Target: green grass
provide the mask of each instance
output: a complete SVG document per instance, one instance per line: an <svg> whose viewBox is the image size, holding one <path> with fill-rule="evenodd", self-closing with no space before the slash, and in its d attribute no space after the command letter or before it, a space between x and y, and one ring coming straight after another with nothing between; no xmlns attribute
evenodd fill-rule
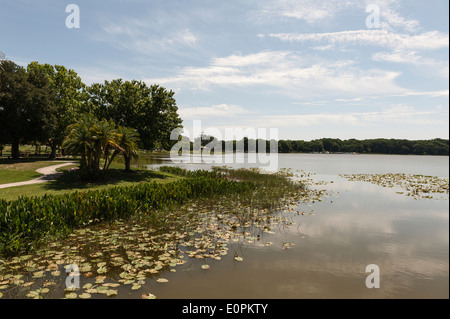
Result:
<svg viewBox="0 0 450 319"><path fill-rule="evenodd" d="M10 200L14 200L21 196L42 196L46 194L57 195L78 191L89 190L99 190L116 186L130 186L135 184L153 181L164 183L173 181L181 178L170 174L139 169L155 161L151 159L151 154L142 154L133 164L140 168L133 168L131 173L123 173L124 165L122 157L116 157L103 179L90 182L82 180L73 169L78 167L78 165L69 165L56 170L64 173L57 180L46 183L0 189L0 199ZM0 184L26 181L34 179L43 175L35 171L37 169L58 164L57 162L33 158L14 160L8 159L4 157L0 157ZM21 146L21 150L27 150L27 146Z"/></svg>
<svg viewBox="0 0 450 319"><path fill-rule="evenodd" d="M72 193L77 191L102 190L110 187L121 186L129 186L152 181L156 181L162 183L167 183L181 178L168 173L157 172L146 170L133 169L132 173L126 173L121 169L111 169L106 172L104 178L94 181L87 181L80 178L77 171L70 171L68 166L61 169L64 173L57 180L45 183L0 189L0 199L11 200L15 200L22 196L60 195L68 193Z"/></svg>
<svg viewBox="0 0 450 319"><path fill-rule="evenodd" d="M34 179L42 175L42 174L36 172L36 168L37 169L48 166L57 165L54 161L48 161L28 159L21 159L16 161L7 159L0 159L0 184L5 184L9 183L20 182Z"/></svg>

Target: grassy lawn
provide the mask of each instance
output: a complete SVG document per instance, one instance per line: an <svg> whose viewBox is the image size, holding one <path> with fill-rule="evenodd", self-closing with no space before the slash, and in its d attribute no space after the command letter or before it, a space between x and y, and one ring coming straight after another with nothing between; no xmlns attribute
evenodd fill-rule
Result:
<svg viewBox="0 0 450 319"><path fill-rule="evenodd" d="M37 169L48 166L57 165L59 162L42 160L25 159L21 159L16 161L8 159L0 159L0 184L4 184L16 182L20 182L34 179L42 175L42 174L36 172L36 168Z"/></svg>
<svg viewBox="0 0 450 319"><path fill-rule="evenodd" d="M145 166L154 162L151 153L143 153L139 155L139 159L131 163L135 166L130 174L123 171L124 165L122 157L117 157L111 165L110 168L102 179L94 181L86 181L81 179L76 171L77 165L66 166L57 170L64 174L56 180L46 183L0 189L0 199L14 200L21 196L41 196L47 194L51 194L55 195L86 190L97 190L117 186L129 186L138 183L153 181L164 183L180 179L180 177L167 173L146 170ZM59 161L49 161L42 158L22 158L19 160L12 160L5 157L6 148L3 153L4 157L0 157L0 184L4 184L32 180L42 175L35 170L43 167L57 165ZM21 146L21 151L26 151L31 150L31 147Z"/></svg>
<svg viewBox="0 0 450 319"><path fill-rule="evenodd" d="M117 186L128 186L140 183L155 181L163 183L170 182L181 178L172 174L145 170L134 169L131 173L125 173L122 168L114 168L107 171L104 178L93 182L82 180L79 176L76 171L69 170L70 166L62 168L63 175L56 180L46 183L7 188L0 190L0 199L14 200L21 196L42 196L46 194L51 194L56 195L78 191L106 189L105 188Z"/></svg>

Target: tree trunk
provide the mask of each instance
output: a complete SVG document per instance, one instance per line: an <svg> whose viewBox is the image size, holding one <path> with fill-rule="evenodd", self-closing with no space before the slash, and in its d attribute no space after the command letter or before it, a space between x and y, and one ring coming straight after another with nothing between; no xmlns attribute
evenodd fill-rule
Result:
<svg viewBox="0 0 450 319"><path fill-rule="evenodd" d="M125 172L131 172L131 157L125 156L124 154L125 166Z"/></svg>
<svg viewBox="0 0 450 319"><path fill-rule="evenodd" d="M14 159L19 159L20 155L19 150L20 140L16 138L14 138L12 142L11 151L11 158Z"/></svg>
<svg viewBox="0 0 450 319"><path fill-rule="evenodd" d="M56 157L57 145L53 143L50 144L51 149L51 153L50 154L49 159L56 159Z"/></svg>

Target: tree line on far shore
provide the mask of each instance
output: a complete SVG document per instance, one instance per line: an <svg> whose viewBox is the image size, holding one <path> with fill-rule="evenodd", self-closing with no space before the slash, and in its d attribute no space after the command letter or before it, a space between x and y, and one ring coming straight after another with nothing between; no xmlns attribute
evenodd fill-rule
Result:
<svg viewBox="0 0 450 319"><path fill-rule="evenodd" d="M351 139L343 140L335 138L323 138L309 141L299 140L278 140L278 153L348 153L371 154L387 154L410 155L449 155L449 140L439 138L427 140L386 139L384 138L359 140L355 139ZM266 140L255 140L244 137L242 140L236 141L227 141L233 144L233 151L239 150L247 152L249 149L258 151L258 145L265 145L265 152L274 152L271 148L270 141ZM226 149L226 141L219 141L212 136L204 134L189 143L192 150L194 148L194 144L200 140L201 146L207 149L211 149L217 144L215 151L219 148L224 152Z"/></svg>
<svg viewBox="0 0 450 319"><path fill-rule="evenodd" d="M428 140L385 139L384 138L360 140L354 139L343 140L332 138L323 138L310 141L294 140L282 140L278 141L279 153L304 152L304 153L317 152L346 153L388 154L409 155L449 155L449 140L439 138Z"/></svg>

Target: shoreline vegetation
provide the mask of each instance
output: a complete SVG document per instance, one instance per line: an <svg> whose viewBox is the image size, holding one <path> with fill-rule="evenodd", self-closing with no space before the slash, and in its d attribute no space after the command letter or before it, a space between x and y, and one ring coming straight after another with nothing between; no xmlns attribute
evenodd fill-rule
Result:
<svg viewBox="0 0 450 319"><path fill-rule="evenodd" d="M235 150L247 152L250 150L258 152L259 143L265 147L265 152L292 153L352 154L378 154L401 155L449 155L449 140L440 138L425 140L389 139L382 138L361 140L353 139L343 140L336 138L322 138L309 141L299 140L278 140L277 144L277 150L272 149L269 140L243 138L242 140L224 141L219 140L213 136L201 135L201 137L194 140L194 142L184 142L186 148L199 152L200 147L202 151L215 150L219 149L219 153L226 149L226 145L230 144L229 148L236 152Z"/></svg>
<svg viewBox="0 0 450 319"><path fill-rule="evenodd" d="M267 175L255 169L231 169L217 166L211 171L189 171L175 167L160 167L161 172L179 176L179 180L164 184L148 183L126 187L112 187L104 190L80 192L58 196L48 195L41 197L22 197L14 201L0 200L0 297L9 298L27 297L32 298L94 298L103 295L113 297L120 293L119 289L137 290L149 280L156 280L163 271L173 271L189 259L202 260L202 269L209 269L208 258L219 260L228 253L228 244L244 240L248 242L259 240L263 232L270 233L274 224L285 222L276 213L284 210L290 213L305 214L294 209L300 201L303 205L320 199L324 192L309 189L302 182L290 179L294 175L290 170ZM63 289L63 295L58 295L56 287L61 287L64 281L64 267L74 263L78 265L84 282L89 282L78 289ZM143 294L141 298L155 298L150 294ZM235 261L243 261L242 257L234 255ZM284 243L282 248L289 249L289 243Z"/></svg>
<svg viewBox="0 0 450 319"><path fill-rule="evenodd" d="M374 154L378 155L382 154L391 155L430 155L449 156L449 140L439 138L427 140L385 139L368 139L362 140L352 139L344 140L332 138L324 138L309 141L299 140L279 140L277 153L294 153L329 154ZM189 154L204 153L209 151L213 154L225 154L225 147L226 143L232 143L234 154L239 147L247 153L251 144L254 143L254 150L258 153L258 144L259 140L245 138L238 141L220 141L216 140L211 136L202 136L200 151L194 148L194 142L188 142ZM22 160L37 158L47 159L50 152L50 150L41 151L40 147L29 145L23 145L20 154ZM11 145L0 145L0 159L7 160L11 153ZM153 150L139 150L140 156L144 154L170 154L171 150L161 149L155 149ZM270 145L270 141L262 140L266 147L266 152L271 152ZM62 157L61 153L58 158Z"/></svg>

